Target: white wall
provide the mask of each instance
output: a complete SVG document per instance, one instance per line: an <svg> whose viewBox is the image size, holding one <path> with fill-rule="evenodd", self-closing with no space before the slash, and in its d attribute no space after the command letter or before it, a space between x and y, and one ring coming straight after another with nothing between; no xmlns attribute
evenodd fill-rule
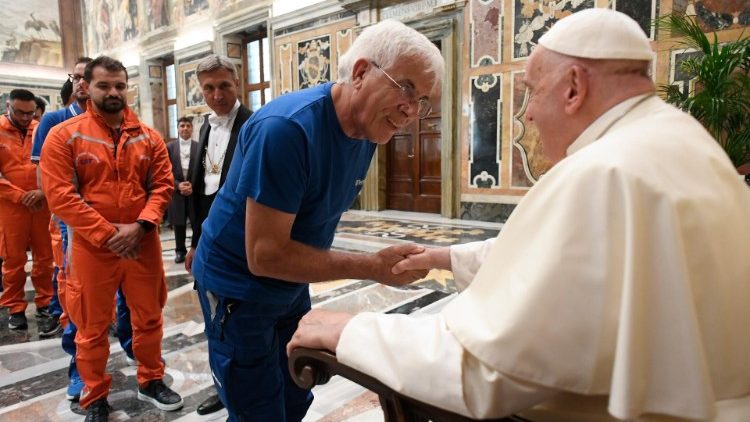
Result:
<svg viewBox="0 0 750 422"><path fill-rule="evenodd" d="M298 10L308 6L323 2L325 0L273 0L272 13L274 17L278 16Z"/></svg>

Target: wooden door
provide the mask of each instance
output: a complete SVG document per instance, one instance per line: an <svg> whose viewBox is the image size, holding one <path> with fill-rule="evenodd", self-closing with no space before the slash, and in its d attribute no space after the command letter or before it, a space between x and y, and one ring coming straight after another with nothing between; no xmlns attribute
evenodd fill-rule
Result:
<svg viewBox="0 0 750 422"><path fill-rule="evenodd" d="M432 213L441 213L441 111L439 101L427 118L416 121L395 134L387 146L386 171L386 209Z"/></svg>

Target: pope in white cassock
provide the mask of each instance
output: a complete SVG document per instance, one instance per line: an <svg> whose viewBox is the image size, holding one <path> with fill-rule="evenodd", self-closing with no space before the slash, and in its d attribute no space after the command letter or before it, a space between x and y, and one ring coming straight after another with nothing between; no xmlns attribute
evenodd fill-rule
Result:
<svg viewBox="0 0 750 422"><path fill-rule="evenodd" d="M589 9L561 19L542 37L526 64L525 80L530 96L526 118L538 128L544 152L555 165L524 197L495 240L429 250L405 259L394 267L394 272L417 268L450 268L463 291L440 314L419 318L368 313L355 315L314 310L305 317L289 346L333 349L341 362L373 376L394 389L422 401L474 418L491 418L517 413L533 421L688 420L750 421L750 193L718 144L695 119L658 99L649 72L652 55L649 41L636 22L621 13L606 9Z"/></svg>

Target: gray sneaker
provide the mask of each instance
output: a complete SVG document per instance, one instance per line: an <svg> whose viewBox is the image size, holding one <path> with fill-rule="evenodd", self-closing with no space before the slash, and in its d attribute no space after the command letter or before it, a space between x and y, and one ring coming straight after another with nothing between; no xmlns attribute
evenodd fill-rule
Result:
<svg viewBox="0 0 750 422"><path fill-rule="evenodd" d="M12 313L9 318L8 327L12 330L24 330L28 328L27 319L24 312L19 312L17 313Z"/></svg>

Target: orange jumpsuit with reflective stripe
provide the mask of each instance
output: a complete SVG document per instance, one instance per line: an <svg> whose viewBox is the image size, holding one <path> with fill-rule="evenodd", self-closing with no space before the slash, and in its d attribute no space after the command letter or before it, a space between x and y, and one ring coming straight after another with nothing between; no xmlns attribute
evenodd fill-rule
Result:
<svg viewBox="0 0 750 422"><path fill-rule="evenodd" d="M24 293L26 274L24 267L27 261L27 247L31 247L33 262L31 277L36 293L34 300L37 308L48 306L53 293L52 282L53 271L51 241L48 226L50 213L45 201L40 210L32 211L20 202L26 191L38 189L37 185L36 166L31 163L32 134L37 122L32 120L24 137L4 114L0 119L0 256L4 257L3 269L3 292L0 298L0 305L9 308L10 313L24 312L27 306Z"/></svg>
<svg viewBox="0 0 750 422"><path fill-rule="evenodd" d="M133 352L138 363L137 380L140 385L164 376L164 366L161 361L162 311L167 296L160 241L156 229L146 233L141 241L137 260L122 259L104 245L117 231L113 223L131 224L141 219L158 225L171 198L174 184L165 143L156 131L140 123L137 116L126 107L119 137L108 126L89 101L87 112L55 126L46 138L40 163L42 185L53 213L67 224L69 240L66 273L65 309L78 328L76 364L85 386L80 403L84 409L95 401L108 395L112 377L104 371L109 355L108 327L111 321L115 291L121 286L130 308L133 331Z"/></svg>

